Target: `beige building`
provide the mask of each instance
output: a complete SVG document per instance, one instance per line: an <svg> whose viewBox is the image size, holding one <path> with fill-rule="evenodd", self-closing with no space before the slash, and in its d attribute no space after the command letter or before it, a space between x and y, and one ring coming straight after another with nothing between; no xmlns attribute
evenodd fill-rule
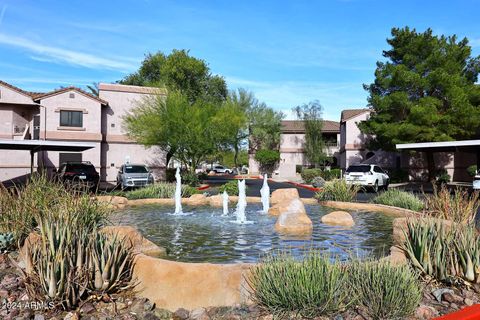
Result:
<svg viewBox="0 0 480 320"><path fill-rule="evenodd" d="M114 182L119 167L126 162L147 164L154 172L157 179L163 178L165 169L165 155L156 148L145 148L128 139L122 127L122 116L148 95L157 94L166 95L158 89L114 84L100 84L98 97L73 86L44 93L28 92L0 80L0 139L13 140L40 140L93 143L96 147L82 152L67 152L43 151L35 154L34 165L36 169L42 168L50 172L65 161L90 161L100 174L101 181ZM0 180L3 181L22 177L30 172L29 152L18 150L0 150Z"/></svg>

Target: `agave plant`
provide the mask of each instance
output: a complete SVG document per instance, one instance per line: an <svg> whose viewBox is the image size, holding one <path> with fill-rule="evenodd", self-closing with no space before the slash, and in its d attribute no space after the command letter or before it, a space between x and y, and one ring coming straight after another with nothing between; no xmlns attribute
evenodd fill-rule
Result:
<svg viewBox="0 0 480 320"><path fill-rule="evenodd" d="M27 251L27 272L25 272L27 288L31 296L46 299L62 306L66 309L71 309L76 307L82 297L86 294L87 286L87 275L84 264L85 258L85 253L83 249L87 244L87 234L81 229L76 229L67 224L62 221L47 221L41 220L39 224L40 234L40 242L34 243Z"/></svg>
<svg viewBox="0 0 480 320"><path fill-rule="evenodd" d="M463 279L464 281L480 283L480 238L474 226L470 225L455 225L447 229L441 221L429 219L418 219L409 221L407 225L406 239L402 246L413 267L417 269L421 274L430 276L440 281L448 281L456 279Z"/></svg>
<svg viewBox="0 0 480 320"><path fill-rule="evenodd" d="M107 235L96 231L91 238L87 250L87 266L89 274L89 279L88 288L93 291L104 293L112 293L128 287L131 279L131 273L134 257L133 248L128 242L118 238L117 236Z"/></svg>

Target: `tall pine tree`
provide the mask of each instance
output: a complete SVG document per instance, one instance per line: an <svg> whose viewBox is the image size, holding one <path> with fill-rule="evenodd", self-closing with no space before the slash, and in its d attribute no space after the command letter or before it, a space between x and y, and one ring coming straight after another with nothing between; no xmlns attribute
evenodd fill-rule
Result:
<svg viewBox="0 0 480 320"><path fill-rule="evenodd" d="M359 125L364 133L374 135L368 146L372 149L395 150L395 144L404 143L460 140L476 137L480 124L480 86L475 84L480 70L480 56L471 57L471 49L466 38L458 41L456 36L435 36L430 28L422 33L407 28L392 28L392 38L386 40L392 49L382 52L387 61L378 61L373 84L363 86L369 93L368 101L373 112L368 120ZM427 152L429 179L434 180L435 166L432 152Z"/></svg>

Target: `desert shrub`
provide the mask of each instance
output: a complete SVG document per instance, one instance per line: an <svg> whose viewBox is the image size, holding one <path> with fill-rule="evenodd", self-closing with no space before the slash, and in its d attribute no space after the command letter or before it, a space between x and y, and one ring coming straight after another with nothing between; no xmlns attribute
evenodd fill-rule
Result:
<svg viewBox="0 0 480 320"><path fill-rule="evenodd" d="M411 265L422 275L432 277L439 281L443 281L449 283L453 283L457 279L477 284L480 280L480 237L473 225L447 225L442 221L431 219L412 219L407 222L406 238L402 245L403 250L405 251Z"/></svg>
<svg viewBox="0 0 480 320"><path fill-rule="evenodd" d="M339 201L350 202L355 200L357 194L361 187L354 185L347 184L345 180L341 179L337 179L330 181L326 182L322 190L316 193L315 198L320 201Z"/></svg>
<svg viewBox="0 0 480 320"><path fill-rule="evenodd" d="M238 196L239 192L238 185L238 181L236 180L232 180L228 182L219 187L219 193L224 193L222 192L226 191L228 195L233 195ZM246 190L248 190L248 186L246 186Z"/></svg>
<svg viewBox="0 0 480 320"><path fill-rule="evenodd" d="M125 193L125 197L130 200L138 199L161 198L173 198L175 193L176 185L173 183L155 183L157 184L150 185L143 188L136 189L129 191ZM197 190L193 187L185 185L182 185L182 197L189 197L193 194L197 193Z"/></svg>
<svg viewBox="0 0 480 320"><path fill-rule="evenodd" d="M280 160L280 152L276 150L258 150L255 154L255 159L259 164L260 169L262 173L265 173L272 174L275 169L276 166Z"/></svg>
<svg viewBox="0 0 480 320"><path fill-rule="evenodd" d="M322 187L324 186L326 182L325 181L322 177L319 176L314 178L313 179L311 183L313 187L318 188Z"/></svg>
<svg viewBox="0 0 480 320"><path fill-rule="evenodd" d="M422 200L421 200L415 195L409 192L402 191L398 189L391 189L389 190L377 195L372 201L373 203L386 205L393 206L415 211L422 211L424 204Z"/></svg>
<svg viewBox="0 0 480 320"><path fill-rule="evenodd" d="M395 169L393 170L392 170L388 173L390 180L391 183L395 183L408 182L409 180L409 174L407 170L401 169Z"/></svg>
<svg viewBox="0 0 480 320"><path fill-rule="evenodd" d="M419 282L416 276L411 270L409 266L394 266L386 261L354 261L348 268L349 279L351 284L350 289L357 295L358 303L365 307L366 313L373 319L405 319L412 315L416 309L422 297L422 290Z"/></svg>
<svg viewBox="0 0 480 320"><path fill-rule="evenodd" d="M317 168L312 168L314 169L303 169L301 173L301 176L305 183L312 183L313 179L316 177L321 177L322 175L322 170Z"/></svg>
<svg viewBox="0 0 480 320"><path fill-rule="evenodd" d="M48 214L51 219L58 220L63 219L67 221L75 227L90 230L99 226L104 223L110 211L107 205L99 202L89 194L78 189L73 189L66 186L59 182L51 181L44 175L34 175L25 185L19 186L9 189L2 188L0 191L0 232L8 232L13 234L16 242L22 243L25 238L38 224L38 220Z"/></svg>
<svg viewBox="0 0 480 320"><path fill-rule="evenodd" d="M433 194L429 195L424 195L426 200L425 205L426 212L431 216L438 218L450 220L460 223L466 223L473 222L479 206L479 193L477 192L470 194L467 190L459 188L454 189L453 195L446 186L442 186L439 188L434 186Z"/></svg>
<svg viewBox="0 0 480 320"><path fill-rule="evenodd" d="M477 173L477 165L472 165L467 168L467 172L469 176L474 177Z"/></svg>
<svg viewBox="0 0 480 320"><path fill-rule="evenodd" d="M247 280L252 290L252 296L257 305L276 316L287 316L291 314L309 318L328 315L343 311L354 301L348 291L348 273L344 272L342 265L338 262L332 262L328 256L312 251L301 261L296 261L288 252L269 256L261 263L252 268Z"/></svg>

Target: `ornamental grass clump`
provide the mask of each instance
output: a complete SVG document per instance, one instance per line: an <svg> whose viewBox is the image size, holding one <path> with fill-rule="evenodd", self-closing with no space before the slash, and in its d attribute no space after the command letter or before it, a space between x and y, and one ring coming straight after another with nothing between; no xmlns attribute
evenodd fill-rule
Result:
<svg viewBox="0 0 480 320"><path fill-rule="evenodd" d="M351 286L350 287L351 292L356 294L358 304L364 306L367 314L373 319L404 319L413 314L419 304L422 297L422 289L415 273L413 273L410 267L406 265L400 266L393 266L387 261L354 261L348 267L348 272Z"/></svg>
<svg viewBox="0 0 480 320"><path fill-rule="evenodd" d="M174 197L176 185L172 183L157 183L141 188L129 191L124 194L125 197L130 200L140 199L159 198L172 198ZM193 187L182 185L182 197L189 197L193 194L197 193L197 190Z"/></svg>
<svg viewBox="0 0 480 320"><path fill-rule="evenodd" d="M391 189L376 196L372 201L373 203L387 205L402 208L419 212L423 209L424 205L423 201L415 195L411 193L399 190L400 189Z"/></svg>
<svg viewBox="0 0 480 320"><path fill-rule="evenodd" d="M289 253L281 253L267 257L262 263L252 267L251 272L247 278L253 299L260 307L276 316L285 317L292 315L310 318L329 315L344 311L353 302L352 293L348 289L348 273L344 271L342 264L336 261L332 262L329 256L311 250L302 261L297 261Z"/></svg>
<svg viewBox="0 0 480 320"><path fill-rule="evenodd" d="M360 191L361 187L356 185L347 184L345 180L341 179L334 179L336 180L327 181L323 187L320 191L316 193L315 198L320 201L336 201L351 202L355 199L358 192Z"/></svg>
<svg viewBox="0 0 480 320"><path fill-rule="evenodd" d="M425 195L426 200L425 203L425 210L430 216L441 219L451 220L458 223L471 223L475 220L475 216L479 207L479 193L475 192L471 194L466 189L455 188L452 194L446 186L441 186L440 189L434 185L433 195Z"/></svg>

